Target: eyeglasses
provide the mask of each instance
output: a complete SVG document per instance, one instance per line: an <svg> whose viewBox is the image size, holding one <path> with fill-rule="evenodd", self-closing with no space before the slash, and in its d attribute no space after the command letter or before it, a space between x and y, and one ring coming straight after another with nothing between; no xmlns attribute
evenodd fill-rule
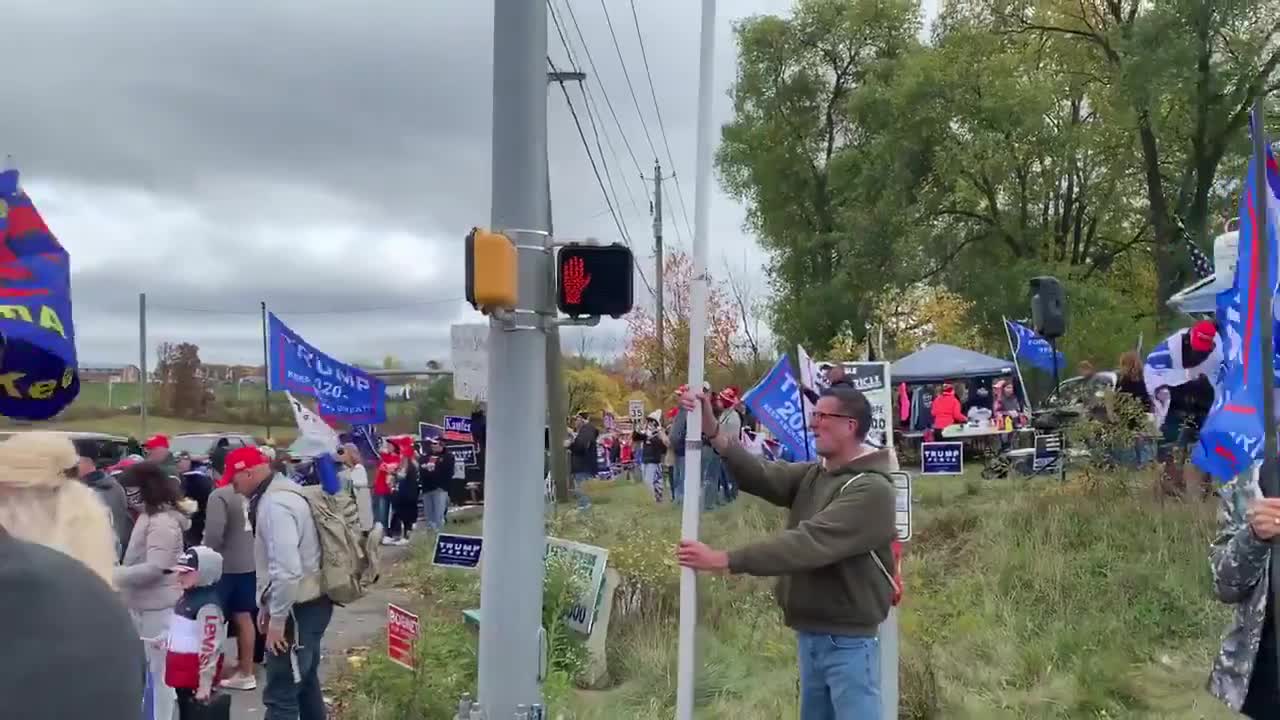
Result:
<svg viewBox="0 0 1280 720"><path fill-rule="evenodd" d="M813 421L829 419L837 419L856 420L857 418L853 416L843 414L829 413L814 409L809 411L809 417L810 421Z"/></svg>

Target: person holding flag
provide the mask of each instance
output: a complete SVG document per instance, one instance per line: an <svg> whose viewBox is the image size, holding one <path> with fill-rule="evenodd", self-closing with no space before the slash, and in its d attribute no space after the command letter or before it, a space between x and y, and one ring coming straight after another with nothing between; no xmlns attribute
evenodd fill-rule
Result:
<svg viewBox="0 0 1280 720"><path fill-rule="evenodd" d="M1254 151L1240 204L1239 252L1234 285L1217 296L1225 370L1221 391L1202 431L1192 459L1197 466L1225 483L1220 489L1219 529L1209 553L1215 596L1233 608L1233 622L1224 635L1208 681L1208 691L1233 710L1253 719L1280 717L1280 664L1277 660L1277 632L1273 546L1280 537L1280 501L1277 497L1274 390L1275 335L1267 336L1274 327L1278 250L1277 233L1280 228L1280 169L1262 137L1260 103L1253 111Z"/></svg>
<svg viewBox="0 0 1280 720"><path fill-rule="evenodd" d="M1197 443L1200 431L1215 400L1215 389L1222 375L1222 354L1216 325L1213 321L1202 320L1187 328L1178 331L1156 346L1146 358L1143 369L1143 380L1149 396L1155 401L1167 396L1167 404L1162 403L1161 439L1156 458L1165 465L1161 491L1180 496L1188 484L1188 474L1200 486L1206 478L1193 468L1183 468L1182 464L1189 449Z"/></svg>

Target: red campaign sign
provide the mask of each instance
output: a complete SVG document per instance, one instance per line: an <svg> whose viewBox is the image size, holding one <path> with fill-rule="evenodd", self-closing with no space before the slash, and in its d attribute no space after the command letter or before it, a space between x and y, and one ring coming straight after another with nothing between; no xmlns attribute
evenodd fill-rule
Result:
<svg viewBox="0 0 1280 720"><path fill-rule="evenodd" d="M392 604L387 605L387 626L388 656L391 661L410 670L414 669L415 656L414 647L419 636L419 620L418 616Z"/></svg>

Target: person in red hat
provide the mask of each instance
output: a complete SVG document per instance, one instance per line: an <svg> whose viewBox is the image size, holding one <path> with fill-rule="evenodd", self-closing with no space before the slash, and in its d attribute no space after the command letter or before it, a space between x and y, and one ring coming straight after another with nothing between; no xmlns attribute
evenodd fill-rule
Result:
<svg viewBox="0 0 1280 720"><path fill-rule="evenodd" d="M1215 397L1214 379L1222 361L1215 322L1204 320L1175 333L1154 348L1147 358L1143 368L1144 381L1151 397L1156 398L1168 393L1168 404L1161 425L1161 442L1157 451L1157 459L1164 464L1163 492L1181 496L1188 483L1199 485L1207 492L1211 488L1206 482L1207 476L1194 467L1182 468L1190 447L1198 440L1198 434L1212 407Z"/></svg>
<svg viewBox="0 0 1280 720"><path fill-rule="evenodd" d="M258 628L266 637L266 685L262 694L267 718L298 718L302 720L324 720L326 712L318 675L323 637L332 618L334 605L320 587L321 547L315 520L308 504L295 482L273 471L266 456L256 448L242 447L228 453L223 476L249 501L249 518L254 531L254 551L259 602Z"/></svg>
<svg viewBox="0 0 1280 720"><path fill-rule="evenodd" d="M168 436L163 434L156 434L147 439L142 446L146 452L146 460L157 464L169 475L175 478L179 477L176 460L170 452L170 442Z"/></svg>

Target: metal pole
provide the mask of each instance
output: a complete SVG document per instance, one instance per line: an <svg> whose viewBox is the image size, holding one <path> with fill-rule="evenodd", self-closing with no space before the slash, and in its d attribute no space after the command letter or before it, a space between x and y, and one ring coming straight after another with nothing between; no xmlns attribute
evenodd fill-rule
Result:
<svg viewBox="0 0 1280 720"><path fill-rule="evenodd" d="M260 303L261 309L264 378L265 382L263 386L264 396L264 421L266 428L266 437L270 439L272 430L270 412L269 354L268 331L268 317L266 304L264 300Z"/></svg>
<svg viewBox="0 0 1280 720"><path fill-rule="evenodd" d="M1002 320L1006 330L1006 335L1011 352L1011 356L1015 365L1015 369L1022 394L1025 407L1025 411L1029 414L1032 409L1027 388L1021 372L1020 365L1017 358L1017 349L1014 345L1011 334L1009 331L1009 323L1006 317L1002 316ZM1056 386L1056 369L1055 371L1055 388ZM1056 350L1055 352L1055 368L1056 366Z"/></svg>
<svg viewBox="0 0 1280 720"><path fill-rule="evenodd" d="M708 281L706 267L708 244L713 143L714 56L716 0L702 0L696 166L695 217L688 367L688 388L701 392L704 374L704 337L707 320ZM697 619L697 579L694 570L682 567L680 582L679 631L676 720L693 720L696 687L695 646ZM701 437L702 410L700 402L687 416L685 495L682 511L682 538L694 540L698 538L702 500L701 465L702 444Z"/></svg>
<svg viewBox="0 0 1280 720"><path fill-rule="evenodd" d="M1264 273L1264 281L1257 283L1255 300L1257 308L1274 308L1276 279L1273 273L1273 263L1277 260L1271 257L1270 233L1280 230L1271 222L1268 205L1271 191L1267 179L1267 150L1263 106L1263 100L1260 96L1254 103L1252 111L1253 160L1255 173L1254 198L1257 219L1254 225L1255 238L1261 237L1261 242L1254 241L1256 255L1254 260ZM1274 386L1274 359L1272 322L1260 322L1261 367L1263 398L1263 461L1259 474L1260 487L1266 497L1280 497L1280 475L1277 471L1277 443L1275 419ZM1273 539L1270 555L1271 578L1280 577L1280 543ZM1273 579L1270 584L1272 610L1276 621L1280 622L1280 594ZM1280 660L1280 647L1276 647L1277 657ZM1274 314L1274 309L1265 314L1269 317Z"/></svg>
<svg viewBox="0 0 1280 720"><path fill-rule="evenodd" d="M547 374L549 449L550 459L549 467L553 484L556 503L566 503L570 501L568 484L569 474L568 454L564 446L567 435L565 425L568 413L559 326L552 325L548 330L546 356ZM546 225L548 233L554 233L552 215L551 184L548 158L546 164ZM577 71L563 72L549 72L547 76L548 82L585 81L585 73ZM547 311L555 315L555 279L554 262L547 275L548 281ZM545 155L549 154L549 144Z"/></svg>
<svg viewBox="0 0 1280 720"><path fill-rule="evenodd" d="M147 364L147 338L146 315L146 293L139 293L139 336L140 364L139 387L140 409L140 432L144 440L147 434L148 406L148 390L149 376Z"/></svg>
<svg viewBox="0 0 1280 720"><path fill-rule="evenodd" d="M655 245L656 305L656 334L658 354L657 378L660 384L664 384L666 380L665 369L665 344L664 286L663 278L664 262L662 215L662 178L660 162L655 158L654 174L653 229Z"/></svg>
<svg viewBox="0 0 1280 720"><path fill-rule="evenodd" d="M897 720L899 701L899 628L897 608L891 606L886 619L880 626L880 654L881 674L882 720Z"/></svg>
<svg viewBox="0 0 1280 720"><path fill-rule="evenodd" d="M511 315L512 327L496 318L490 320L488 395L489 437L501 439L489 445L485 474L484 560L481 571L481 620L479 634L479 698L490 718L511 718L518 705L539 703L545 639L541 625L544 549L543 422L547 416L545 316L538 313L545 307L550 258L546 228L546 108L547 4L495 0L493 48L492 229L506 232L518 246L519 308Z"/></svg>

